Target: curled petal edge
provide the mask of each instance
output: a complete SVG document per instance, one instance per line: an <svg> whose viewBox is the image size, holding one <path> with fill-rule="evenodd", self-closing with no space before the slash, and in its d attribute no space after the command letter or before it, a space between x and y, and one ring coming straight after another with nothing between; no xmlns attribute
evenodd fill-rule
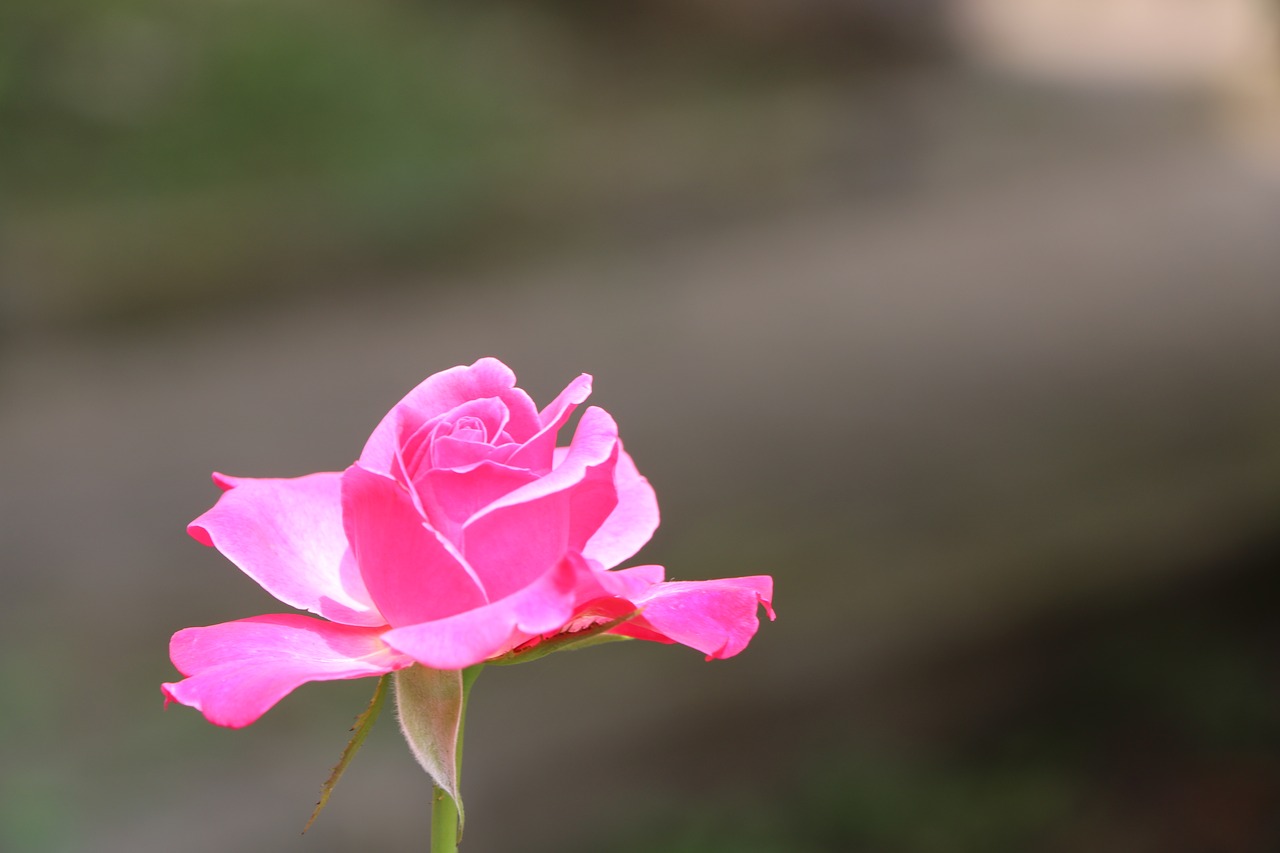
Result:
<svg viewBox="0 0 1280 853"><path fill-rule="evenodd" d="M341 625L297 614L274 614L178 631L172 638L170 647L173 664L187 677L181 681L161 685L165 699L199 709L211 723L238 729L254 722L292 691L306 682L348 679L381 675L412 665L413 660L392 650L379 638L384 629Z"/></svg>
<svg viewBox="0 0 1280 853"><path fill-rule="evenodd" d="M198 541L217 550L279 601L339 623L358 626L378 626L386 622L371 600L348 549L343 529L340 472L323 472L295 478L275 479L238 478L214 473L214 481L223 491L214 506L188 524L188 533Z"/></svg>
<svg viewBox="0 0 1280 853"><path fill-rule="evenodd" d="M655 583L641 594L625 596L640 610L637 616L613 629L614 634L652 641L680 643L702 652L708 660L729 658L744 650L759 628L758 608L763 605L770 621L776 618L772 603L773 578L766 575L702 581Z"/></svg>
<svg viewBox="0 0 1280 853"><path fill-rule="evenodd" d="M497 656L530 639L563 628L574 615L574 591L578 585L580 571L587 570L580 561L566 559L559 562L528 586L497 601L454 616L415 625L396 628L382 635L385 642L395 650L433 669L464 669Z"/></svg>

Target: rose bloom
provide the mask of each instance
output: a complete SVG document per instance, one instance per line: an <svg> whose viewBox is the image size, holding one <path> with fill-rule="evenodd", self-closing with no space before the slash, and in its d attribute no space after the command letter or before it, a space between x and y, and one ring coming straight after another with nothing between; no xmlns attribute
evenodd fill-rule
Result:
<svg viewBox="0 0 1280 853"><path fill-rule="evenodd" d="M740 653L758 629L758 604L771 610L772 580L769 576L665 583L663 567L651 565L614 569L648 542L660 519L654 492L623 448L614 419L597 406L585 409L568 447L556 447L557 433L591 390L591 377L582 374L541 411L515 383L514 373L497 359L487 358L430 376L395 406L375 428L357 462L342 472L323 472L292 479L254 479L213 475L224 494L187 528L195 539L218 550L278 600L323 618L293 613L266 615L180 631L171 638L171 659L185 680L161 686L166 698L198 709L214 724L248 726L301 683L382 675L415 664L453 671L534 647L541 641L622 619L606 633L692 647L714 660Z"/></svg>

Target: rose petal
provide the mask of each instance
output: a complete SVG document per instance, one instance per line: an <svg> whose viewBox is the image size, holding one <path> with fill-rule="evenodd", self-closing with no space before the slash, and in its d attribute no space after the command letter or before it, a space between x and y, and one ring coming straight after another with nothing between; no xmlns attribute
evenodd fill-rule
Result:
<svg viewBox="0 0 1280 853"><path fill-rule="evenodd" d="M483 511L464 525L461 533L462 547L467 560L486 590L490 600L497 600L523 588L563 558L569 547L570 495L567 491L549 494L527 502L504 507L494 513Z"/></svg>
<svg viewBox="0 0 1280 853"><path fill-rule="evenodd" d="M583 373L571 381L559 395L539 413L539 421L542 426L550 426L556 428L562 426L576 407L588 398L592 390L593 379L590 374Z"/></svg>
<svg viewBox="0 0 1280 853"><path fill-rule="evenodd" d="M419 474L414 485L431 525L447 538L456 543L461 541L460 532L464 524L474 515L504 495L536 479L534 472L484 461L469 471L429 470Z"/></svg>
<svg viewBox="0 0 1280 853"><path fill-rule="evenodd" d="M556 399L539 413L540 428L534 436L528 439L520 449L514 453L509 462L513 467L524 467L541 472L553 467L553 453L555 449L557 435L577 406L588 398L592 389L592 377L588 374L582 374L576 378L558 395Z"/></svg>
<svg viewBox="0 0 1280 853"><path fill-rule="evenodd" d="M573 616L573 594L583 564L567 558L549 569L540 577L519 591L498 601L447 618L393 629L382 636L387 644L427 666L438 669L463 669L501 654L536 636L561 630Z"/></svg>
<svg viewBox="0 0 1280 853"><path fill-rule="evenodd" d="M589 563L579 555L571 553L568 558L579 560L590 569L578 573L578 584L574 593L575 606L573 618L569 621L568 630L576 630L575 625L588 625L611 620L637 611L638 607L633 601L646 595L653 586L662 582L664 575L663 567L655 565L640 566L622 570L604 571L595 563ZM647 629L642 638L666 642L672 641ZM633 633L628 636L641 636Z"/></svg>
<svg viewBox="0 0 1280 853"><path fill-rule="evenodd" d="M517 448L505 429L509 420L509 409L501 399L490 397L470 401L426 422L411 435L401 437L401 456L408 471L415 472L427 467L464 467L492 456L496 446L508 443L513 444L506 456ZM470 422L480 427L479 434L469 436L463 426ZM449 457L451 452L460 455L455 459Z"/></svg>
<svg viewBox="0 0 1280 853"><path fill-rule="evenodd" d="M381 629L345 626L296 614L264 615L211 626L183 629L172 637L170 651L174 665L187 677L183 681L161 685L166 698L197 709L215 724L237 728L249 725L294 689L306 682L346 679L379 675L411 665L413 660L390 649L380 638Z"/></svg>
<svg viewBox="0 0 1280 853"><path fill-rule="evenodd" d="M515 441L523 442L534 435L541 427L536 408L526 393L515 387L515 374L505 365L495 358L483 358L469 366L457 366L427 378L398 402L376 427L366 443L359 460L363 468L388 475L393 469L399 437L411 434L427 421L473 400L495 397L505 403L509 411L507 430Z"/></svg>
<svg viewBox="0 0 1280 853"><path fill-rule="evenodd" d="M533 500L546 495L566 490L581 481L588 468L606 463L614 454L618 439L617 425L608 413L597 407L590 407L584 413L579 423L571 444L553 469L545 475L498 500L485 510L485 514L496 512L502 508Z"/></svg>
<svg viewBox="0 0 1280 853"><path fill-rule="evenodd" d="M608 482L613 472L592 472L594 468L610 463L615 458L618 430L610 415L593 406L584 413L564 461L547 475L507 493L473 516L463 527L463 551L493 601L521 588L559 561L569 547L579 548L591 534L582 527L602 521L613 507L612 489Z"/></svg>
<svg viewBox="0 0 1280 853"><path fill-rule="evenodd" d="M440 535L424 523L408 492L392 479L363 469L358 463L347 469L342 478L342 499L347 536L369 593L390 625L406 625L439 618L481 605L488 601L483 588L456 550Z"/></svg>
<svg viewBox="0 0 1280 853"><path fill-rule="evenodd" d="M339 473L324 472L291 479L236 478L215 474L215 482L225 489L215 506L194 520L187 528L190 535L205 545L213 546L278 600L343 624L371 626L387 624L371 599L349 554L343 527Z"/></svg>
<svg viewBox="0 0 1280 853"><path fill-rule="evenodd" d="M579 595L581 600L588 596L608 595L627 599L633 602L647 593L656 584L663 582L665 574L664 567L657 565L645 565L608 571L596 569L580 580Z"/></svg>
<svg viewBox="0 0 1280 853"><path fill-rule="evenodd" d="M431 453L435 458L434 469L455 470L466 470L483 462L506 462L517 448L515 442L496 447L491 444L469 441L465 438L458 438L454 435L440 435L431 445ZM425 466L420 466L415 470L410 467L409 471L423 471Z"/></svg>
<svg viewBox="0 0 1280 853"><path fill-rule="evenodd" d="M758 629L757 605L763 604L770 618L775 618L771 603L772 579L766 575L749 577L691 582L672 582L657 584L633 601L642 611L637 618L614 629L613 633L645 639L658 639L647 634L646 628L667 639L696 649L707 655L707 660L728 658L742 651Z"/></svg>
<svg viewBox="0 0 1280 853"><path fill-rule="evenodd" d="M583 551L589 539L597 532L617 507L618 496L614 481L614 474L621 445L615 442L610 456L602 463L586 467L580 482L568 490L570 498L570 517L568 541L569 547L579 553Z"/></svg>
<svg viewBox="0 0 1280 853"><path fill-rule="evenodd" d="M659 511L655 492L646 478L639 473L631 457L621 447L613 476L616 498L616 506L587 542L583 550L584 557L596 560L606 568L612 568L633 556L650 540L659 523Z"/></svg>

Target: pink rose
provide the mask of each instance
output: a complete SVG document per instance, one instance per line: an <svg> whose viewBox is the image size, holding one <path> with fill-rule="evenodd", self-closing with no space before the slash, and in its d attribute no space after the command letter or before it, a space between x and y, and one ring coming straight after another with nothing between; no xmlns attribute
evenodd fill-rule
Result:
<svg viewBox="0 0 1280 853"><path fill-rule="evenodd" d="M225 493L187 529L194 538L216 548L281 602L324 618L293 613L261 616L176 632L171 642L171 661L187 678L161 686L167 698L198 709L213 723L237 728L249 724L304 682L377 676L418 663L436 670L456 670L529 649L558 636L634 615L607 630L620 636L687 645L717 659L740 653L758 629L757 605L763 603L771 618L772 578L765 576L695 582L664 582L660 565L614 570L648 541L659 522L655 494L623 448L614 419L596 406L585 410L568 447L555 447L557 433L591 390L591 377L582 374L541 412L515 382L514 372L494 358L432 375L400 401L375 428L358 461L343 472L326 472L290 479L213 478Z"/></svg>

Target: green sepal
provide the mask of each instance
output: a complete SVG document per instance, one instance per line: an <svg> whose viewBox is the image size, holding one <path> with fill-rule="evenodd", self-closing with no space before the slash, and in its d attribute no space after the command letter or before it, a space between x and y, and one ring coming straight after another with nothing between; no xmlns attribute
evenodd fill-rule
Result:
<svg viewBox="0 0 1280 853"><path fill-rule="evenodd" d="M351 762L371 730L380 713L386 697L389 675L383 675L378 681L375 691L368 707L357 716L350 730L354 733L341 754L339 762L333 767L329 776L322 785L320 797L302 832L304 834L310 829L325 807L335 786Z"/></svg>
<svg viewBox="0 0 1280 853"><path fill-rule="evenodd" d="M609 642L627 640L632 638L606 633L638 615L638 610L609 621L575 632L560 634L544 640L523 650L515 649L486 663L495 665L512 665L530 662L556 652L576 650Z"/></svg>
<svg viewBox="0 0 1280 853"><path fill-rule="evenodd" d="M448 796L456 806L459 832L465 821L465 813L459 787L461 753L466 701L471 686L483 666L479 665L463 670L437 670L416 664L395 673L397 709L402 732L415 758L432 779L434 786Z"/></svg>

